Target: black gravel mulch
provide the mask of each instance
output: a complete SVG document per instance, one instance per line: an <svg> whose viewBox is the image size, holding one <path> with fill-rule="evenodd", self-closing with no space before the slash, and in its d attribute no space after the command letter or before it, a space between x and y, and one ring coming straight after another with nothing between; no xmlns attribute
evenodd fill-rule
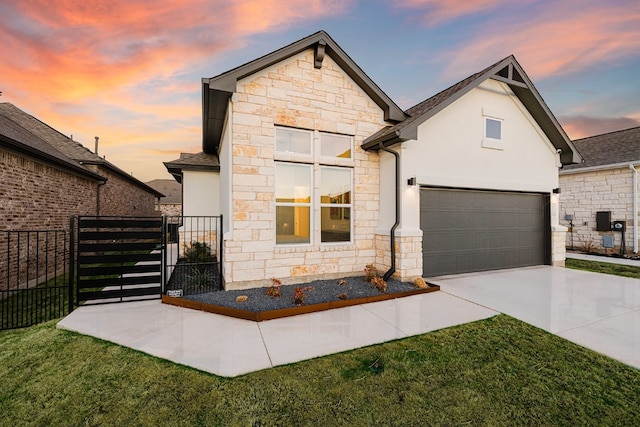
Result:
<svg viewBox="0 0 640 427"><path fill-rule="evenodd" d="M244 290L234 290L214 292L185 296L184 299L215 305L257 312L267 311L295 307L294 300L294 292L297 287L302 288L304 293L304 305L310 305L336 301L343 299L350 299L374 296L382 294L374 286L364 280L364 277L346 277L338 280L319 280L302 284L281 286L281 296L277 297L268 296L266 287L248 289ZM388 280L386 294L393 294L417 289L412 283L393 280ZM248 297L245 302L237 302L236 298L243 295Z"/></svg>

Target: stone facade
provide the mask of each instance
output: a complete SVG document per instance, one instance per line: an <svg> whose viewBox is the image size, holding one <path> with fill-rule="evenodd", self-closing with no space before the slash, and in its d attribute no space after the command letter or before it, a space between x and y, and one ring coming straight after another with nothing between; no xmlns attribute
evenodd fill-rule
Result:
<svg viewBox="0 0 640 427"><path fill-rule="evenodd" d="M330 57L325 57L321 69L314 68L314 53L310 49L238 82L237 90L232 99L227 132L231 132L230 140L232 157L231 174L231 203L232 217L229 236L225 241L224 274L227 289L261 286L269 283L271 277L282 278L284 283L303 282L317 278L330 278L362 274L365 265L376 262L377 240L375 232L378 225L380 168L378 154L365 152L360 147L364 139L386 125L381 109L356 85ZM335 164L353 168L353 182L352 217L353 226L352 243L340 244L320 244L320 232L317 225L312 232L312 244L303 246L275 246L275 160L281 160L275 150L275 125L350 135L354 138L352 160L342 159ZM316 206L312 211L312 223L320 224L320 213ZM314 180L314 195L319 193L318 180ZM316 163L314 175L318 174Z"/></svg>
<svg viewBox="0 0 640 427"><path fill-rule="evenodd" d="M568 171L560 174L560 186L562 193L560 204L560 220L563 225L569 227L569 221L563 219L567 213L573 215L573 228L566 236L566 247L573 247L578 250L595 250L603 252L603 235L614 235L615 252L619 250L621 241L621 233L609 231L596 231L596 211L611 211L611 220L625 220L627 227L625 235L625 242L627 251L633 250L633 236L632 227L638 216L638 212L633 213L633 173L629 167L613 169L581 172Z"/></svg>

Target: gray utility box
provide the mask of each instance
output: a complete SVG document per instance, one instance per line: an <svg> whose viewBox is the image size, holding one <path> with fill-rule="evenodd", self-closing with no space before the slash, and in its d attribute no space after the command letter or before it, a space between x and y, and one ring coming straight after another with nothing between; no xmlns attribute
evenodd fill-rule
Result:
<svg viewBox="0 0 640 427"><path fill-rule="evenodd" d="M606 248L613 248L614 246L614 236L612 235L603 235L603 247Z"/></svg>

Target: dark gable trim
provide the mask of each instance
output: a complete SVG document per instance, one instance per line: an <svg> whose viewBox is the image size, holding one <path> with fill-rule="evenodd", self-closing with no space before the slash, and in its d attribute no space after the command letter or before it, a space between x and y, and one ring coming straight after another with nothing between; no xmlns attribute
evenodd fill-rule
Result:
<svg viewBox="0 0 640 427"><path fill-rule="evenodd" d="M273 52L215 77L202 79L203 107L203 151L212 154L217 154L226 117L229 100L236 90L236 82L308 49L314 48L314 68L321 68L325 55L329 55L384 112L384 119L391 122L399 122L405 119L406 115L360 68L338 45L326 32L320 31L316 33Z"/></svg>
<svg viewBox="0 0 640 427"><path fill-rule="evenodd" d="M381 143L387 146L410 140L417 140L417 127L462 97L488 79L493 79L507 84L529 112L557 150L561 150L560 156L562 164L580 163L582 158L557 120L546 104L533 84L513 55L512 55L479 73L465 85L434 105L420 116L410 119L393 127L386 132L380 132L367 139L362 146L366 150L378 150Z"/></svg>
<svg viewBox="0 0 640 427"><path fill-rule="evenodd" d="M8 149L20 155L26 155L34 159L45 162L55 168L90 179L101 182L106 182L105 178L79 165L77 165L69 161L64 161L59 158L39 150L0 134L0 149L4 146Z"/></svg>

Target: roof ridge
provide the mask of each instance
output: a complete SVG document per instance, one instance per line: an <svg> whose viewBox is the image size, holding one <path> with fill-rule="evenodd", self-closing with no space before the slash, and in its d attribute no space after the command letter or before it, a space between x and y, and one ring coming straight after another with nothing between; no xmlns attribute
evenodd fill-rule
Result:
<svg viewBox="0 0 640 427"><path fill-rule="evenodd" d="M596 138L600 137L617 133L625 132L636 129L640 129L640 126L632 126L632 127L603 133L589 136L572 140L573 143L578 142L594 138Z"/></svg>

